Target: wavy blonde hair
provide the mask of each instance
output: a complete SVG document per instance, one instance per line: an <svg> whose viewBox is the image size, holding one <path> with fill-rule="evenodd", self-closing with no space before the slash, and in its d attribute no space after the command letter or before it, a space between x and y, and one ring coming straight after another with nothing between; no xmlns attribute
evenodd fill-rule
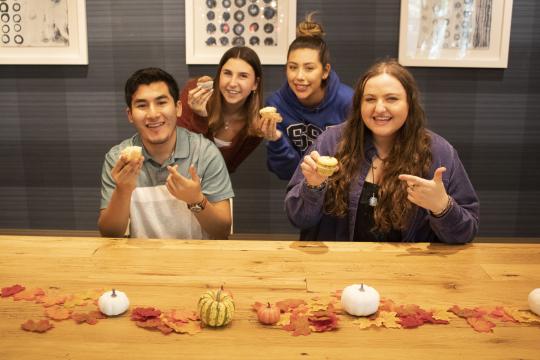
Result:
<svg viewBox="0 0 540 360"><path fill-rule="evenodd" d="M349 187L354 181L358 181L359 167L368 163L365 152L365 147L372 135L371 131L366 127L361 117L362 98L367 81L376 76L385 73L397 79L405 89L407 97L408 111L407 119L396 135L390 154L383 160L384 166L384 173L379 184L378 203L374 210L374 218L375 230L386 233L393 229L405 229L409 223L415 207L407 198L406 183L398 179L399 174L403 173L426 177L431 166L432 158L430 146L431 142L429 135L426 130L426 116L419 99L419 92L412 74L394 59L386 59L376 63L367 71L356 85L353 100L353 108L344 128L342 137L338 145L336 156L340 162L340 171L329 180L328 188L325 199L325 209L327 213L342 217L347 215Z"/></svg>
<svg viewBox="0 0 540 360"><path fill-rule="evenodd" d="M248 47L240 46L231 48L224 53L220 61L214 80L214 92L207 104L209 131L214 134L218 129L224 126L223 109L223 104L224 100L219 88L220 79L222 68L229 59L236 58L243 60L251 66L254 72L257 83L257 90L250 93L244 103L243 110L245 113L247 134L252 135L258 134L254 127L254 121L258 116L258 112L263 103L263 79L261 62L256 52Z"/></svg>

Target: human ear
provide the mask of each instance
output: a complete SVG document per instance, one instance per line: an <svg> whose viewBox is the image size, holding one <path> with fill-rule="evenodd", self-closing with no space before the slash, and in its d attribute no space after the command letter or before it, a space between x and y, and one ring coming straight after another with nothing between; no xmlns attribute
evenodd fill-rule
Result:
<svg viewBox="0 0 540 360"><path fill-rule="evenodd" d="M325 80L327 79L330 73L331 67L332 66L328 63L324 66L323 71L322 79Z"/></svg>
<svg viewBox="0 0 540 360"><path fill-rule="evenodd" d="M178 100L176 104L176 113L177 117L181 117L182 113L182 104L180 100Z"/></svg>
<svg viewBox="0 0 540 360"><path fill-rule="evenodd" d="M126 109L125 109L128 119L129 122L132 123L134 122L133 119L132 113L130 107L126 107Z"/></svg>

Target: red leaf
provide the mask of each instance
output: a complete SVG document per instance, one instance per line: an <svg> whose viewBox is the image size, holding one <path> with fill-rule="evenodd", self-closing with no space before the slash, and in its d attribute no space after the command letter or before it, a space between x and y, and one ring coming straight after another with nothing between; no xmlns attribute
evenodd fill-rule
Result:
<svg viewBox="0 0 540 360"><path fill-rule="evenodd" d="M131 320L136 321L145 321L148 319L156 318L160 316L161 315L161 311L152 307L142 308L138 307L134 309L133 308L131 315Z"/></svg>
<svg viewBox="0 0 540 360"><path fill-rule="evenodd" d="M1 289L1 297L8 297L25 290L25 287L18 284L7 287L5 287Z"/></svg>
<svg viewBox="0 0 540 360"><path fill-rule="evenodd" d="M35 322L32 320L27 320L25 323L21 324L21 329L25 330L26 331L42 333L47 331L53 328L55 326L52 324L47 320L40 320Z"/></svg>

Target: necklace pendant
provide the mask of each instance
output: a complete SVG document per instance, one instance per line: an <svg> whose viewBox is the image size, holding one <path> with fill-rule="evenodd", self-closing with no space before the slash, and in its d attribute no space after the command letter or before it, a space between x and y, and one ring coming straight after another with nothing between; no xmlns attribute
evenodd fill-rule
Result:
<svg viewBox="0 0 540 360"><path fill-rule="evenodd" d="M378 200L375 196L374 193L369 199L369 205L373 207L377 206Z"/></svg>

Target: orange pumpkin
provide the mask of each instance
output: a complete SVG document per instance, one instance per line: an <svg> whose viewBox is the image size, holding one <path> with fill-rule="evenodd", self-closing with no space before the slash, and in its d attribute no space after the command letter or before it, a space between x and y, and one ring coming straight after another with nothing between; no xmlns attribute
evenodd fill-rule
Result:
<svg viewBox="0 0 540 360"><path fill-rule="evenodd" d="M268 302L267 306L262 306L258 309L257 314L259 322L266 325L273 325L277 323L279 321L280 317L280 311L279 307L271 306L269 302Z"/></svg>

